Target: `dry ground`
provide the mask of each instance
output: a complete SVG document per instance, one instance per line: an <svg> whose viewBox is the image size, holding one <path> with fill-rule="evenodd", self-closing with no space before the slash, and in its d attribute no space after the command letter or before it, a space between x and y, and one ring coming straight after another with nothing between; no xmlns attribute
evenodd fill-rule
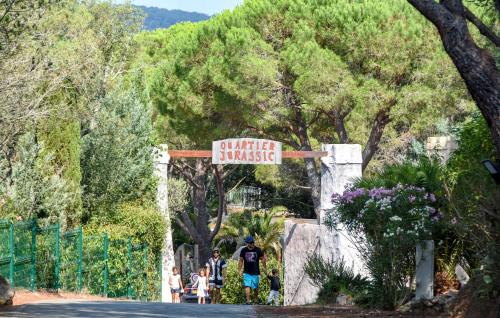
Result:
<svg viewBox="0 0 500 318"><path fill-rule="evenodd" d="M443 314L439 315L431 312L409 313L403 314L389 311L373 310L361 309L357 307L349 306L302 306L280 307L270 307L258 306L256 309L259 317L284 317L303 318L315 317L319 318L328 317L351 318L358 317L366 318L377 317L375 318L388 317L413 317L417 318L424 317L450 317Z"/></svg>
<svg viewBox="0 0 500 318"><path fill-rule="evenodd" d="M112 299L94 295L90 295L82 293L74 293L62 292L58 293L42 291L37 291L33 292L22 290L16 290L15 296L13 300L13 305L16 306L32 303L47 301L62 300L76 300L99 301L109 301L115 299Z"/></svg>

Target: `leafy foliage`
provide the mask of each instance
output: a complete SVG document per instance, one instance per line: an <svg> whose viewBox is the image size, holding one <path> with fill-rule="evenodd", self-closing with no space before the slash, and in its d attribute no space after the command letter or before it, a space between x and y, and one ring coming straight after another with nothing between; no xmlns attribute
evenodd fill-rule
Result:
<svg viewBox="0 0 500 318"><path fill-rule="evenodd" d="M105 98L103 108L95 117L95 126L88 134L83 137L82 154L81 162L83 174L82 184L84 189L83 198L87 214L85 218L87 220L93 216L104 217L98 213L109 213L118 203L135 200L146 195L151 199L153 190L152 135L152 126L150 120L150 114L134 92L128 91Z"/></svg>
<svg viewBox="0 0 500 318"><path fill-rule="evenodd" d="M18 158L12 167L12 173L8 187L3 194L3 203L0 207L3 217L12 218L20 216L24 220L35 218L46 219L47 222L60 222L65 227L69 220L74 219L68 213L67 209L75 199L78 193L70 192L64 179L52 171L49 173L43 170L49 167L53 157L52 153L43 150L45 145L35 143L35 137L33 133L27 133L21 137L19 145L17 150L18 154Z"/></svg>
<svg viewBox="0 0 500 318"><path fill-rule="evenodd" d="M58 0L0 0L0 56L2 55L2 51L6 51L14 45L22 33L29 31L35 30L40 17L49 6L60 1Z"/></svg>
<svg viewBox="0 0 500 318"><path fill-rule="evenodd" d="M359 143L365 145L364 164L370 162L380 143L394 150L392 140L398 140L404 149L408 142L400 140L407 134L425 135L428 123L444 113L452 119L460 119L469 112L472 106L461 79L443 50L436 48L440 40L432 26L403 0L382 1L374 0L357 2L349 1L254 0L244 4L231 12L224 12L206 21L195 24L185 23L139 36L142 54L137 57L137 64L144 69L146 88L156 110L163 117L157 122L159 130L167 130L178 137L188 138L197 147L209 147L210 140L241 136L255 136L275 139L296 150L318 149L320 143ZM305 160L308 169L304 169L315 210L319 209L319 172L315 160ZM385 161L394 160L394 156L387 156L383 153L377 159ZM187 145L170 141L177 146Z"/></svg>
<svg viewBox="0 0 500 318"><path fill-rule="evenodd" d="M43 15L33 20L36 24L36 30L27 30L13 51L0 60L0 89L3 93L0 97L0 110L4 115L0 124L0 141L4 147L15 144L18 137L32 126L36 126L45 119L61 114L65 115L65 121L80 121L85 128L92 116L99 108L99 101L123 74L126 63L132 52L133 34L139 30L140 18L130 5L113 5L109 2L65 0L59 1L9 1L29 7L28 3L36 3L43 4ZM28 10L20 10L21 14L27 14Z"/></svg>
<svg viewBox="0 0 500 318"><path fill-rule="evenodd" d="M168 183L168 199L169 209L174 213L178 213L183 211L188 208L189 202L189 196L190 188L188 184L184 179L174 178L169 178Z"/></svg>
<svg viewBox="0 0 500 318"><path fill-rule="evenodd" d="M239 277L238 261L232 260L228 260L227 274L227 278L224 284L224 287L221 291L221 301L225 304L245 304L245 295L243 283L243 279ZM272 273L264 273L261 264L261 278L259 284L259 299L261 303L266 303L270 288L269 280L263 275ZM269 272L274 268L278 269L279 273L281 286L279 302L283 304L284 272L283 274L284 267L273 258L267 260L267 267Z"/></svg>
<svg viewBox="0 0 500 318"><path fill-rule="evenodd" d="M154 203L140 202L131 202L118 205L113 217L105 221L96 221L91 223L85 227L85 234L93 239L89 240L87 248L94 253L99 253L103 243L101 239L104 233L108 233L110 241L109 253L112 261L109 265L110 271L110 292L110 296L117 297L126 295L127 291L127 244L129 237L132 244L146 243L148 246L148 266L146 272L148 280L147 293L154 298L155 293L158 289L158 283L159 279L157 266L159 257L163 244L163 240L166 229L166 225L162 216L157 209ZM134 252L134 264L135 268L143 268L141 253ZM94 278L98 281L88 287L90 288L100 288L102 275ZM134 283L135 286L142 286L143 275L139 275ZM97 266L92 267L99 273L101 273L99 264L102 264L102 260L95 260ZM137 295L143 294L144 290L134 290ZM95 292L100 290L90 290Z"/></svg>
<svg viewBox="0 0 500 318"><path fill-rule="evenodd" d="M146 242L154 253L159 252L162 247L164 234L166 229L166 225L161 215L153 203L151 203L136 201L138 202L121 203L117 208L113 218L103 223L102 221L90 223L90 226L86 230L88 234L92 235L105 233L109 234L110 239L122 239L132 237L136 242Z"/></svg>
<svg viewBox="0 0 500 318"><path fill-rule="evenodd" d="M244 213L238 214L231 214L222 227L217 237L222 241L228 241L231 243L236 242L236 248L244 245L244 238L248 235L253 235L257 246L260 247L266 255L271 255L281 261L281 239L284 229L284 217L273 220L275 213L266 211L258 212L245 211Z"/></svg>
<svg viewBox="0 0 500 318"><path fill-rule="evenodd" d="M500 273L496 265L500 259L498 242L500 233L500 213L498 208L500 204L500 190L481 163L483 159L495 160L495 148L487 124L481 116L478 114L458 129L460 148L453 154L446 166L446 188L450 202L450 206L447 220L456 236L464 247L464 256L473 268L484 268L476 274L487 275L491 278L491 283L484 283L484 289L489 296L494 295L494 290L500 290Z"/></svg>
<svg viewBox="0 0 500 318"><path fill-rule="evenodd" d="M443 175L443 168L438 158L430 158L423 155L414 160L407 160L400 163L388 164L381 169L361 178L355 182L356 186L361 188L370 189L379 187L392 188L399 184L406 185L412 185L423 188L432 193L443 193L443 183L442 179Z"/></svg>
<svg viewBox="0 0 500 318"><path fill-rule="evenodd" d="M71 227L79 225L82 214L81 182L82 176L80 164L80 124L76 121L69 121L59 118L54 117L41 124L37 131L38 139L44 144L43 151L52 155L51 161L46 163L52 168L46 168L48 175L58 174L65 181L67 189L66 191L73 194L64 211L60 212L68 215L67 225ZM41 156L45 155L41 152Z"/></svg>
<svg viewBox="0 0 500 318"><path fill-rule="evenodd" d="M336 302L336 297L341 293L353 296L355 301L369 289L369 280L359 274L355 274L352 269L347 266L343 259L342 259L337 262L324 260L320 255L313 254L308 256L307 261L304 267L304 271L309 277L312 283L316 286L321 288L319 293L317 302L327 304Z"/></svg>

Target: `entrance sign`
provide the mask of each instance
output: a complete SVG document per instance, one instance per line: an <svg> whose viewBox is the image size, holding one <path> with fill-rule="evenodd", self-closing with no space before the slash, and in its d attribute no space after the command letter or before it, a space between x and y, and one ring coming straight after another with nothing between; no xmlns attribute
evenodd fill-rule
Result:
<svg viewBox="0 0 500 318"><path fill-rule="evenodd" d="M227 139L213 142L212 147L212 164L281 164L282 154L282 146L281 142L263 139L245 138L240 138L236 139Z"/></svg>

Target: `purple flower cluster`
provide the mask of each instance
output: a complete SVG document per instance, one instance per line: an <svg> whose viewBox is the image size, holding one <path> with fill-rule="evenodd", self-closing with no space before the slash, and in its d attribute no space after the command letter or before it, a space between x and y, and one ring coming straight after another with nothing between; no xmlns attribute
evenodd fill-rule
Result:
<svg viewBox="0 0 500 318"><path fill-rule="evenodd" d="M443 215L438 211L434 208L433 207L429 207L428 212L429 210L429 216L431 220L431 221L436 222L440 221L443 217Z"/></svg>
<svg viewBox="0 0 500 318"><path fill-rule="evenodd" d="M424 188L417 187L412 185L406 186L399 184L390 189L381 187L367 190L363 188L353 188L345 191L342 195L338 194L333 194L333 202L340 205L345 204L349 205L355 202L355 200L361 197L365 197L365 201L368 199L380 202L383 200L388 200L387 205L388 203L390 209L391 202L401 194L407 196L408 202L413 205L419 205L425 202L421 199L430 201L432 203L436 202L436 196L432 193L427 193ZM442 214L432 207L428 207L428 213L429 217L434 223L444 218ZM363 213L358 211L358 216L361 217ZM379 206L382 212L382 206Z"/></svg>
<svg viewBox="0 0 500 318"><path fill-rule="evenodd" d="M423 192L426 190L423 188L418 187L411 185L409 186L407 186L406 189L409 190L415 191L418 192Z"/></svg>
<svg viewBox="0 0 500 318"><path fill-rule="evenodd" d="M373 199L380 199L387 196L391 196L393 193L394 192L393 189L380 188L370 189L368 195Z"/></svg>
<svg viewBox="0 0 500 318"><path fill-rule="evenodd" d="M362 188L358 188L351 190L347 190L342 194L344 195L334 194L333 197L333 202L338 203L353 203L355 199L366 194L366 190Z"/></svg>

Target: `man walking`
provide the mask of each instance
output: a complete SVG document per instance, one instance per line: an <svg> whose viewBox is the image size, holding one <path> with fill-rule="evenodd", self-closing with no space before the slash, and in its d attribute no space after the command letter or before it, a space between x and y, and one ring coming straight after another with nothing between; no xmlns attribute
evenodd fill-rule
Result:
<svg viewBox="0 0 500 318"><path fill-rule="evenodd" d="M239 268L240 277L243 277L244 289L245 287L246 304L249 305L251 304L251 290L255 291L254 292L254 303L259 303L258 299L260 275L259 260L262 260L263 267L265 272L267 272L267 266L264 254L261 249L255 246L255 242L252 236L250 235L245 238L245 243L248 245L242 249L240 253Z"/></svg>
<svg viewBox="0 0 500 318"><path fill-rule="evenodd" d="M212 252L212 256L206 264L207 271L207 275L209 278L209 288L211 300L211 303L214 304L220 303L221 291L222 286L225 279L225 269L227 266L226 261L220 256L220 252L218 248L214 248Z"/></svg>

